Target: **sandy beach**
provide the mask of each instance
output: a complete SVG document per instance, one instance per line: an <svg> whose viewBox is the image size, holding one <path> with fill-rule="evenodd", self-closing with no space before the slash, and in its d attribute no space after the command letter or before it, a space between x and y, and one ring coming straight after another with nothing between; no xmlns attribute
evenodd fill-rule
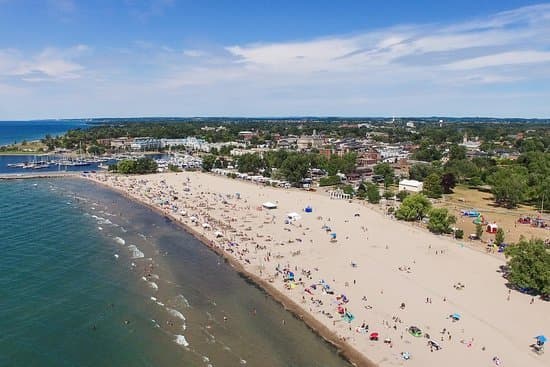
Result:
<svg viewBox="0 0 550 367"><path fill-rule="evenodd" d="M156 208L191 229L205 242L234 261L239 270L249 275L271 293L276 292L290 300L296 314L303 315L311 326L341 348L349 359L360 365L397 366L493 366L498 364L504 366L550 366L550 354L537 355L530 348L535 336L550 333L550 305L542 300L508 289L500 271L505 262L503 258L482 253L444 237L439 237L407 224L395 221L360 202L331 199L323 193L278 189L198 172L182 172L130 177L103 173L88 175L92 180L117 190L136 200ZM410 326L421 328L421 336L412 336ZM262 208L264 201L276 204L276 209ZM379 340L370 340L371 333L379 333ZM459 314L460 320L452 320L451 314ZM311 212L303 211L310 205ZM403 353L411 357L404 360Z"/></svg>

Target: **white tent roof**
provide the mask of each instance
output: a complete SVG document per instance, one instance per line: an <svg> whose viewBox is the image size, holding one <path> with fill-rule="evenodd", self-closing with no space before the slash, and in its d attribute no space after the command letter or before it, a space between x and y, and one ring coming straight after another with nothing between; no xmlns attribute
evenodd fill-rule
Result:
<svg viewBox="0 0 550 367"><path fill-rule="evenodd" d="M261 205L264 207L268 209L273 209L277 208L277 205L271 202L265 202Z"/></svg>

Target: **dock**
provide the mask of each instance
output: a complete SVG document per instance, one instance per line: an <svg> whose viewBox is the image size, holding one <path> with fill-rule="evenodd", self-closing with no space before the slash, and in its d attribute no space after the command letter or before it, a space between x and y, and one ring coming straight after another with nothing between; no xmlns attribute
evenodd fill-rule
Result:
<svg viewBox="0 0 550 367"><path fill-rule="evenodd" d="M29 179L42 179L57 178L76 177L80 176L83 172L49 172L47 173L18 173L0 174L0 180L8 180Z"/></svg>

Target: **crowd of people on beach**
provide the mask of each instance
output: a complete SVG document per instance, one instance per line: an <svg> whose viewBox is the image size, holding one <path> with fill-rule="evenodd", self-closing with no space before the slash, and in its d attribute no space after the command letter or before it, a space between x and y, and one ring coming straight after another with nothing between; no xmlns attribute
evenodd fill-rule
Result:
<svg viewBox="0 0 550 367"><path fill-rule="evenodd" d="M278 217L257 202L251 202L246 195L232 192L217 192L192 180L189 176L181 176L177 183L140 177L134 177L97 173L89 178L119 190L161 211L165 215L181 223L218 252L240 264L246 269L285 292L316 318L325 324L329 324L340 339L353 345L368 343L375 348L397 349L393 354L400 362L414 358L406 346L416 338L426 338L426 349L432 352L443 350L445 343L461 343L468 349L474 348L486 353L485 345L474 342L474 337L467 337L467 331L456 325L460 319L449 317L453 322L441 330L439 338L415 327L413 332L410 324L404 321L407 317L407 299L397 304L394 312L386 311L387 317L377 322L375 318L369 320L367 315L373 315L375 306L371 298L384 297L384 289L377 295L365 295L359 299L351 299L346 293L346 289L357 285L358 279L348 279L343 284L328 276L318 267L307 267L294 260L304 256L301 250L292 245L307 244L313 246L312 231L324 231L327 235L327 243L334 245L338 239L330 217L315 216L318 227L303 224L298 220L288 217ZM410 263L399 265L396 270L409 277L415 270L415 261L411 258ZM426 307L435 302L447 302L447 296L442 296L438 301L430 296L425 298ZM369 233L367 226L361 225L362 238L368 241ZM454 290L463 290L466 286L461 280L453 284ZM445 257L445 249L432 249L430 244L427 249ZM502 361L499 356L489 357L495 365L501 365ZM358 213L350 213L348 220L360 220ZM352 260L349 265L354 269L359 268L361 264ZM349 236L343 235L342 240L349 240ZM385 249L389 250L391 245L385 244ZM273 234L276 227L278 235Z"/></svg>

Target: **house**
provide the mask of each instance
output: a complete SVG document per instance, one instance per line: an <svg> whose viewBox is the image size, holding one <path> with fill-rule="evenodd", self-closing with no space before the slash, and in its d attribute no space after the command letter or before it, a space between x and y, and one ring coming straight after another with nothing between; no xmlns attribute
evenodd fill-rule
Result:
<svg viewBox="0 0 550 367"><path fill-rule="evenodd" d="M422 191L423 189L423 183L419 181L415 180L411 180L405 179L406 180L401 180L399 183L399 187L398 191L406 191L414 193L418 193Z"/></svg>

